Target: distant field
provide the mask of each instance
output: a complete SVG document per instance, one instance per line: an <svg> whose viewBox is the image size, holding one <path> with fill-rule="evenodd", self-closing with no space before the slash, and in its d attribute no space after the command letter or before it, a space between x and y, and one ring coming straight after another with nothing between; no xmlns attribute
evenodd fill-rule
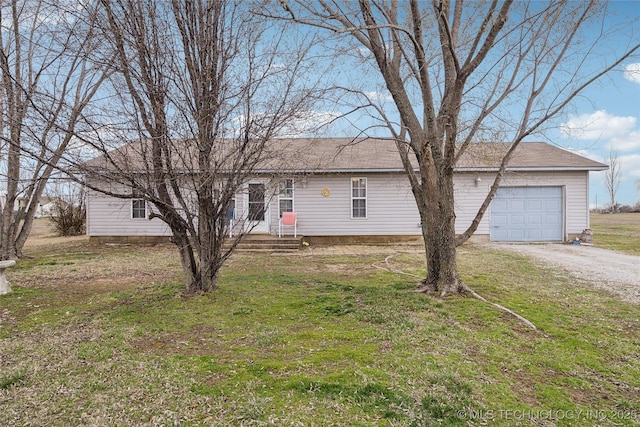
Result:
<svg viewBox="0 0 640 427"><path fill-rule="evenodd" d="M606 248L623 251L630 254L636 255L640 255L640 213L622 213L620 214L591 214L591 226L594 233L593 239L595 244L601 247Z"/></svg>

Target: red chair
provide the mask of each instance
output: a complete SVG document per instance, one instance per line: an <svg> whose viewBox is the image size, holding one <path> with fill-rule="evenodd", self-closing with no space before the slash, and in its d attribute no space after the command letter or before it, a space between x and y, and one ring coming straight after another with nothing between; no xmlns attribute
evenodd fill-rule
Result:
<svg viewBox="0 0 640 427"><path fill-rule="evenodd" d="M283 227L293 227L294 231L294 237L297 237L297 214L294 212L283 212L279 222L279 237L282 237L283 231Z"/></svg>

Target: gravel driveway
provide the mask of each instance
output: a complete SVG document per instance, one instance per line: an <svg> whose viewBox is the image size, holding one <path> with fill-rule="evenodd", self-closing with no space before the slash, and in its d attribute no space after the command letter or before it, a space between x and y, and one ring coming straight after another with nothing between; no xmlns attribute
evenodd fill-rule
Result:
<svg viewBox="0 0 640 427"><path fill-rule="evenodd" d="M561 269L573 276L587 281L597 288L605 289L619 295L622 300L640 304L640 257L591 246L560 244L503 244L491 243L486 246L496 249L510 251L529 257L544 264Z"/></svg>

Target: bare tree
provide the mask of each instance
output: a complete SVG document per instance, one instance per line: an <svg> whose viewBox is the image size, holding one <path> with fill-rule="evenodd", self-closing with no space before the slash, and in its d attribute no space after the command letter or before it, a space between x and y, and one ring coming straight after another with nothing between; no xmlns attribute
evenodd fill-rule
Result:
<svg viewBox="0 0 640 427"><path fill-rule="evenodd" d="M616 202L616 196L621 180L621 167L617 152L615 150L611 150L609 154L609 169L605 172L604 179L610 202L610 210L614 213L619 211L618 205Z"/></svg>
<svg viewBox="0 0 640 427"><path fill-rule="evenodd" d="M608 38L604 2L575 2L562 0L547 2L482 1L474 2L435 0L428 2L413 0L407 2L368 0L349 2L327 0L301 1L284 2L286 9L277 4L265 5L262 14L283 20L289 20L329 31L332 43L341 37L361 59L361 71L376 69L393 101L394 110L390 111L369 96L363 106L372 107L394 137L408 176L421 218L427 264L427 276L423 282L425 290L433 290L443 295L469 289L460 279L456 262L456 248L474 233L498 188L514 151L522 141L539 131L589 85L617 66L639 48L639 44L629 45L595 65L589 58L593 50ZM498 160L500 168L485 200L469 228L459 236L455 231L454 190L453 177L456 162L471 145L490 140L509 141ZM600 19L603 23L602 32L589 35L586 30ZM353 93L358 88L346 88ZM413 159L419 166L414 170Z"/></svg>
<svg viewBox="0 0 640 427"><path fill-rule="evenodd" d="M91 9L80 7L75 3L66 8L64 3L41 0L13 1L2 2L0 9L0 20L2 27L0 33L0 157L3 187L6 191L6 202L3 207L3 217L0 226L0 259L7 259L20 257L34 218L40 197L59 162L73 140L73 133L82 118L82 113L106 76L106 67L99 63L89 62L89 57L95 49L97 40L94 36L95 13Z"/></svg>
<svg viewBox="0 0 640 427"><path fill-rule="evenodd" d="M216 288L220 269L232 252L242 235L261 212L249 210L249 217L235 219L247 225L239 226L231 239L227 216L235 196L260 165L277 158L277 150L266 145L301 112L307 110L312 99L303 83L309 71L303 68L304 45L281 28L270 28L264 19L252 14L249 5L238 2L209 1L101 0L105 23L104 38L112 42L117 73L112 80L112 98L107 107L113 109L118 101L122 107L118 112L111 111L111 128L123 136L114 145L99 132L84 140L102 155L88 163L88 184L93 190L116 197L143 199L153 208L149 219L158 218L168 225L180 254L188 292L206 292ZM269 185L255 191L268 191ZM132 141L121 146L122 139Z"/></svg>

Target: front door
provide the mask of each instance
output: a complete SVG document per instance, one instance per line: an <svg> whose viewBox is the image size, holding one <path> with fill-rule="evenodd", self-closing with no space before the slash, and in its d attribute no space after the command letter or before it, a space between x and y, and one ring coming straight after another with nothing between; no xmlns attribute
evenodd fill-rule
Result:
<svg viewBox="0 0 640 427"><path fill-rule="evenodd" d="M249 231L253 233L269 233L267 217L268 215L266 200L266 184L258 182L248 183L248 190L246 210L248 214Z"/></svg>

